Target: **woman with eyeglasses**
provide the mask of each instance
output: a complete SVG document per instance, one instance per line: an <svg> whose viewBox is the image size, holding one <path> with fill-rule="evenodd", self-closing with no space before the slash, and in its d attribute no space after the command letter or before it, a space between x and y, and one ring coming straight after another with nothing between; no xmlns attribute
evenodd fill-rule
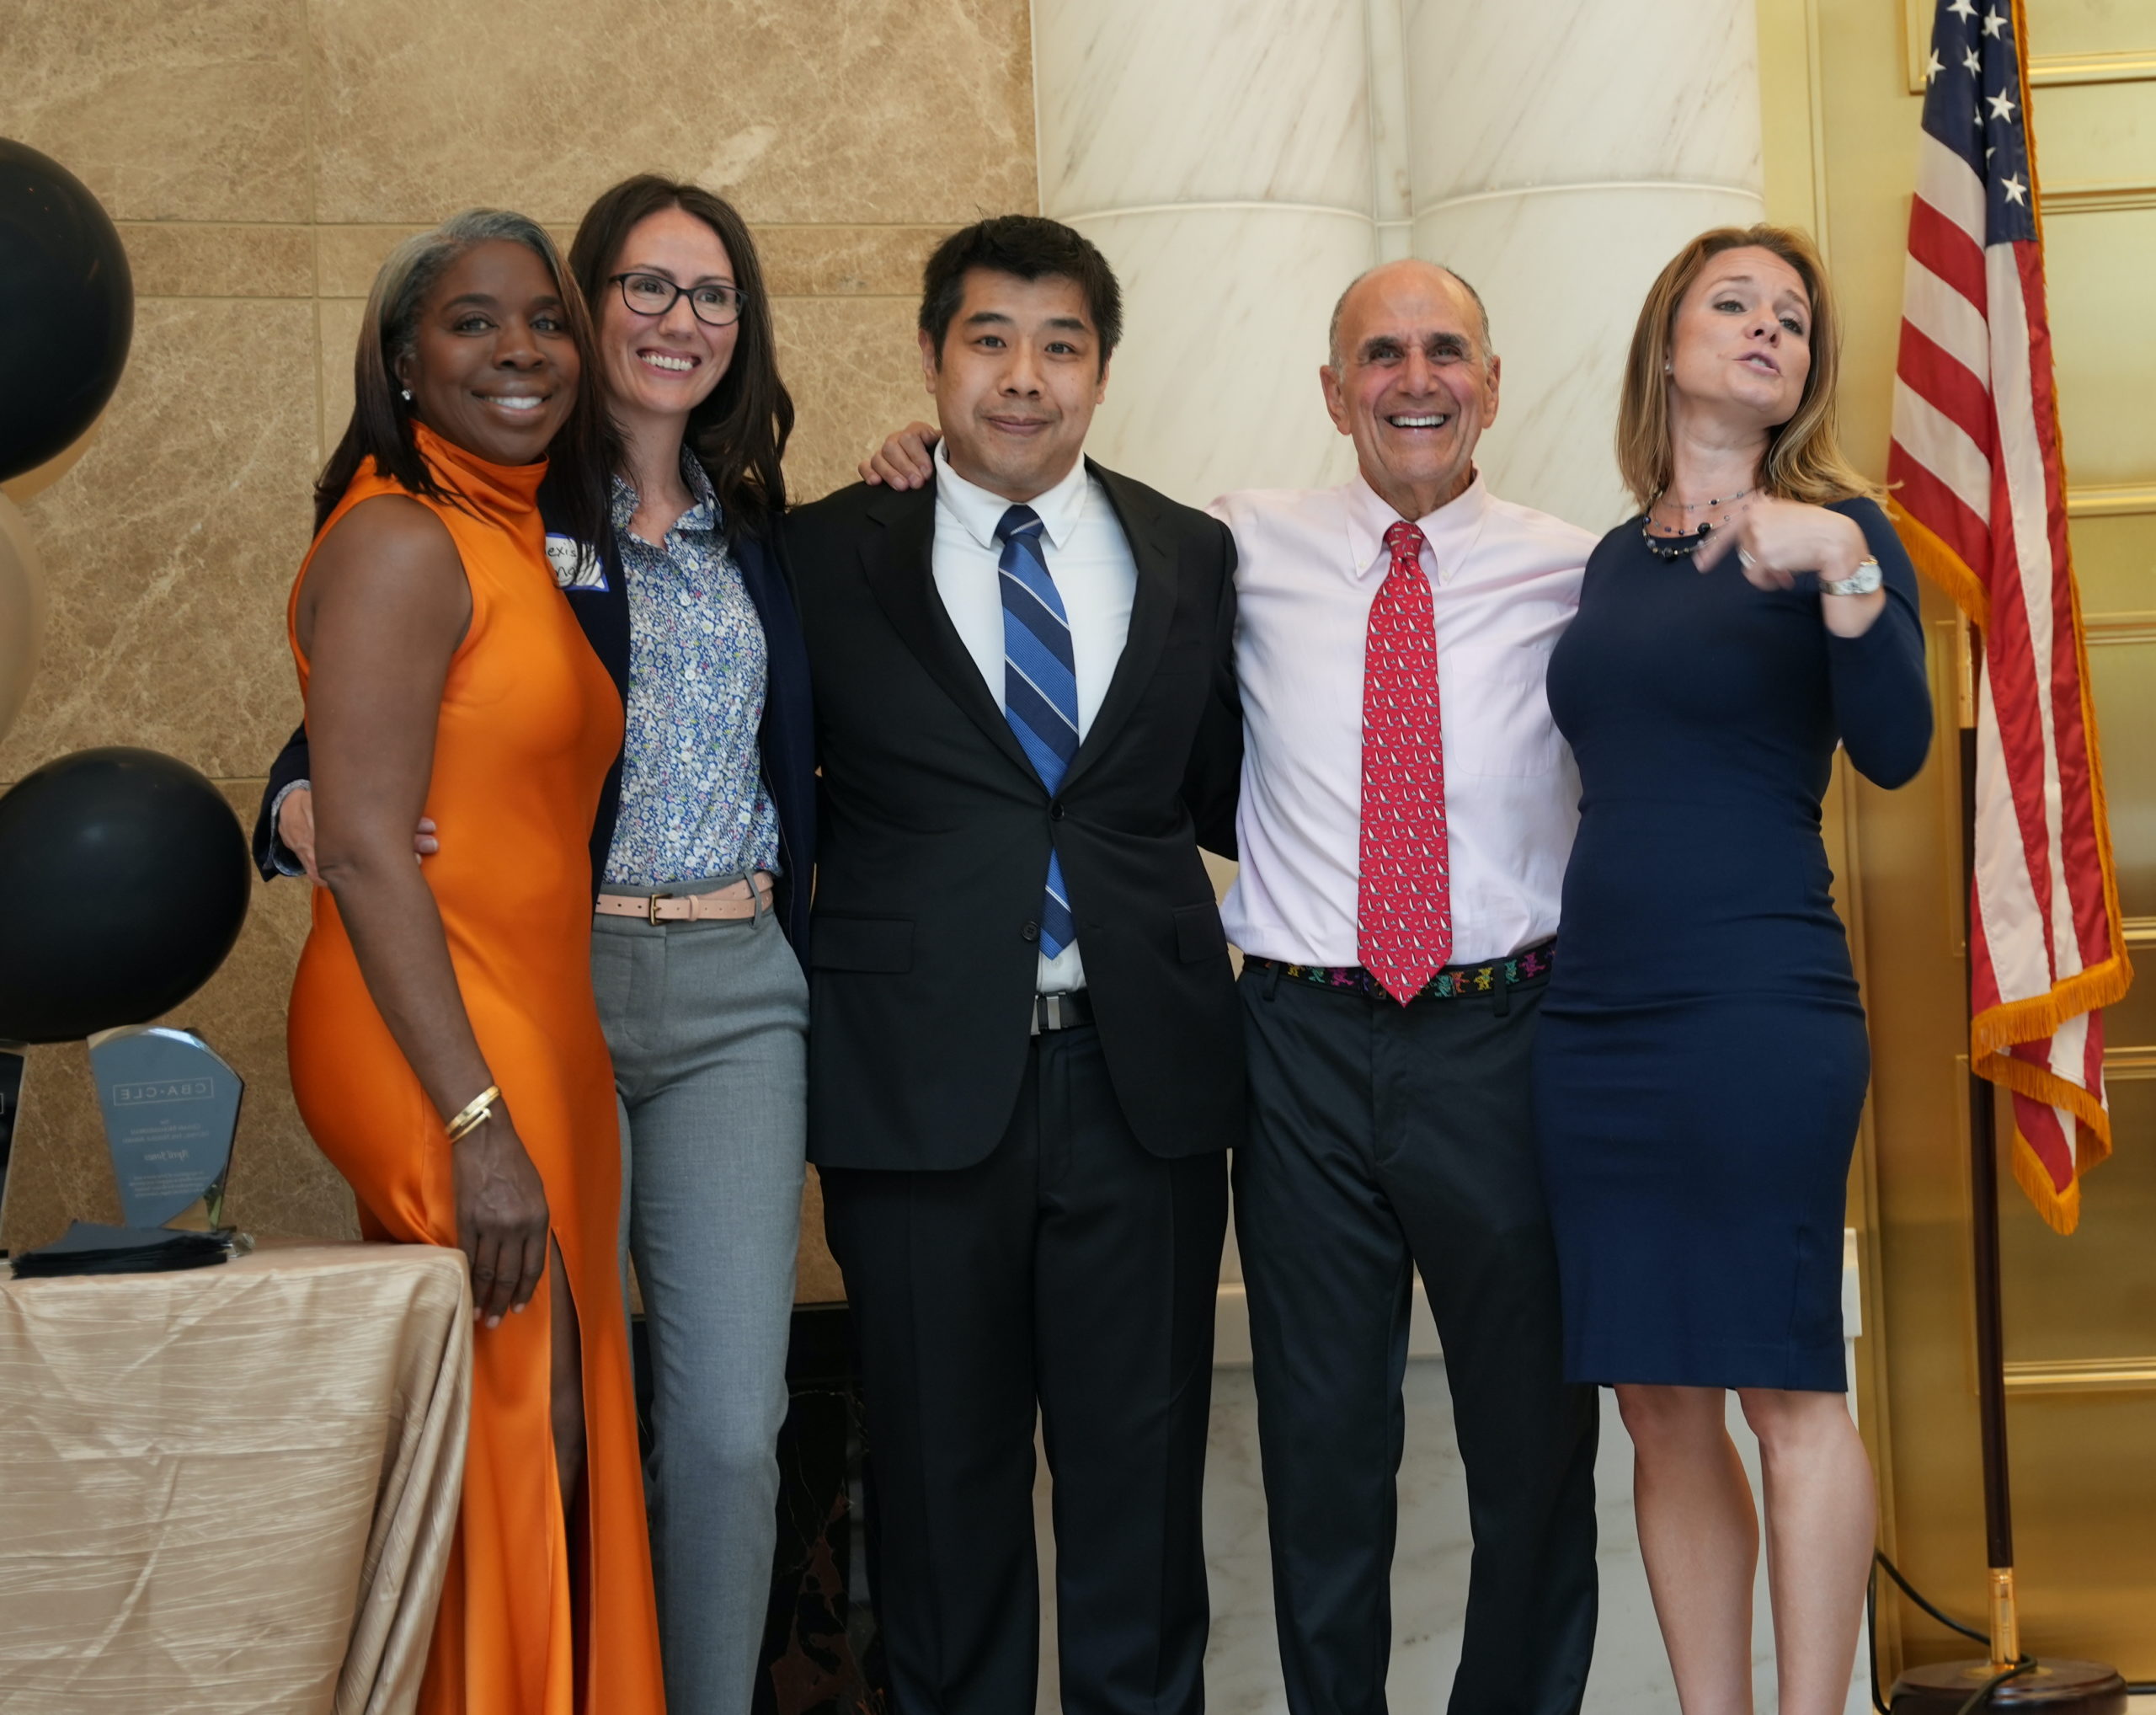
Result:
<svg viewBox="0 0 2156 1715"><path fill-rule="evenodd" d="M767 1608L804 1153L806 986L792 948L805 925L814 843L814 782L806 659L775 537L785 501L780 460L794 413L778 373L767 297L750 232L730 205L701 188L640 174L602 193L583 219L568 259L595 323L601 397L619 437L609 528L580 533L550 517L547 545L558 582L626 704L626 737L593 829L593 982L613 1066L623 1135L622 1204L651 1343L654 1445L647 1476L667 1696L670 1707L726 1715L749 1710ZM265 869L313 873L305 737L297 735L272 775L255 850ZM415 843L424 863L436 848L435 830L423 822Z"/></svg>

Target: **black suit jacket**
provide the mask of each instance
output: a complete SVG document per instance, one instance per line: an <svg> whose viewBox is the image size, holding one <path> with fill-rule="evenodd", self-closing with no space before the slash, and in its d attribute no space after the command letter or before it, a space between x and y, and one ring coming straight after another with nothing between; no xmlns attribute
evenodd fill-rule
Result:
<svg viewBox="0 0 2156 1715"><path fill-rule="evenodd" d="M808 664L780 546L744 533L728 544L766 633L767 686L759 740L764 779L779 822L782 869L775 904L783 927L797 951L805 945L810 890L806 882L814 862L816 843L813 743ZM572 587L563 591L586 637L626 703L630 670L630 616L618 543L610 529L599 546L602 582ZM276 836L270 810L285 785L309 777L309 751L304 725L296 730L272 766L253 837L253 857L265 879L276 879L276 858L295 861ZM618 810L622 762L617 755L602 790L590 844L595 893L603 875Z"/></svg>
<svg viewBox="0 0 2156 1715"><path fill-rule="evenodd" d="M1027 758L936 592L931 564L935 492L853 486L790 516L785 530L810 662L822 781L817 890L811 924L809 1158L830 1167L952 1169L977 1162L992 1151L1011 1118L1027 1060L1041 903L1051 847L1060 855L1104 1055L1118 1102L1144 1147L1161 1157L1225 1150L1241 1131L1244 1079L1241 1030L1225 934L1198 845L1231 856L1242 729L1232 661L1234 546L1224 525L1089 462L1120 520L1138 570L1128 638L1103 703L1053 799Z"/></svg>

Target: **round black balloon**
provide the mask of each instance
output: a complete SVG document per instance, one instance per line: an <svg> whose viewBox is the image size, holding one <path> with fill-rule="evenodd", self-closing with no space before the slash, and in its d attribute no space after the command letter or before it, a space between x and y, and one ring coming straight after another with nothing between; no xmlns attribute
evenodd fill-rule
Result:
<svg viewBox="0 0 2156 1715"><path fill-rule="evenodd" d="M113 393L125 364L131 339L134 299L131 270L116 228L93 194L60 163L21 143L0 138L0 481L9 479L57 456L88 430Z"/></svg>
<svg viewBox="0 0 2156 1715"><path fill-rule="evenodd" d="M235 942L247 912L252 884L247 842L233 811L211 781L185 764L152 751L111 746L82 751L46 763L0 798L0 1037L32 1042L62 1041L153 1018L189 997L216 970Z"/></svg>

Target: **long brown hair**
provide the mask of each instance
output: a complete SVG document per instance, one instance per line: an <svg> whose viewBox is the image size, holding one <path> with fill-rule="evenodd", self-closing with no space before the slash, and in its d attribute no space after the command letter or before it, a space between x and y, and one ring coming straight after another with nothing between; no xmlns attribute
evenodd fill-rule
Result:
<svg viewBox="0 0 2156 1715"><path fill-rule="evenodd" d="M779 375L768 293L753 238L744 221L728 201L700 186L648 174L631 177L603 191L586 211L571 246L570 266L596 316L630 232L643 219L669 208L679 208L708 225L726 248L743 301L733 359L717 387L689 414L685 441L712 482L729 538L743 532L760 536L787 506L782 460L794 421L794 405Z"/></svg>
<svg viewBox="0 0 2156 1715"><path fill-rule="evenodd" d="M1675 317L1685 295L1710 259L1732 248L1759 248L1776 255L1800 275L1810 302L1812 366L1796 409L1788 421L1772 430L1758 478L1763 490L1779 498L1817 504L1883 492L1852 466L1840 450L1835 426L1840 347L1839 318L1822 259L1810 238L1798 229L1764 225L1712 229L1696 237L1665 267L1646 297L1633 337L1625 374L1616 440L1619 469L1636 502L1645 510L1664 491L1674 473L1665 363L1670 359Z"/></svg>
<svg viewBox="0 0 2156 1715"><path fill-rule="evenodd" d="M403 399L395 366L416 351L419 313L428 294L459 258L479 243L500 240L524 244L542 260L553 283L582 371L572 411L547 450L549 463L544 488L563 521L581 541L595 541L607 517L606 479L616 457L615 435L600 403L596 345L584 297L550 237L536 222L513 211L478 208L460 212L431 232L409 238L392 250L376 274L363 314L355 359L354 407L347 428L318 478L314 489L316 528L318 532L366 459L410 492L461 505L464 498L439 479L417 447L410 408Z"/></svg>

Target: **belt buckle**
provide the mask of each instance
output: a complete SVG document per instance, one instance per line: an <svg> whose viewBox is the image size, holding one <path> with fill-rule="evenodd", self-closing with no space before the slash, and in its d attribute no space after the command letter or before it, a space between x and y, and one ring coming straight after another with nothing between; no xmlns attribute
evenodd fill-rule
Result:
<svg viewBox="0 0 2156 1715"><path fill-rule="evenodd" d="M646 912L648 925L655 927L662 922L658 912L662 896L655 893L647 896Z"/></svg>

